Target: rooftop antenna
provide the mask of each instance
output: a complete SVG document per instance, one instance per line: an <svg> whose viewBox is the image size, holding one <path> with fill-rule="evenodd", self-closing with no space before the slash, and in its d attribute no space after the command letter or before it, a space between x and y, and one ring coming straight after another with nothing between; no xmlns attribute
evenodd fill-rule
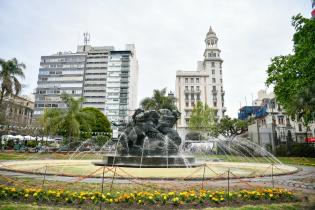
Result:
<svg viewBox="0 0 315 210"><path fill-rule="evenodd" d="M86 32L83 34L84 38L84 45L87 45L90 41L90 34L87 32Z"/></svg>

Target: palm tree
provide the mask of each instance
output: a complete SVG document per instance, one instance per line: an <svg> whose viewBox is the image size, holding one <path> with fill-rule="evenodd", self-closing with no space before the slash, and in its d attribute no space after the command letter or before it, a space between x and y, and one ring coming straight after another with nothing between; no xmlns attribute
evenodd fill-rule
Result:
<svg viewBox="0 0 315 210"><path fill-rule="evenodd" d="M22 86L18 79L18 77L24 78L25 77L23 71L26 67L24 63L19 63L17 59L13 57L13 59L6 61L2 59L0 59L0 67L1 65L0 74L0 81L1 85L0 96L0 105L2 105L3 100L4 96L13 95L11 94L18 95L21 91Z"/></svg>
<svg viewBox="0 0 315 210"><path fill-rule="evenodd" d="M83 102L83 98L75 99L69 95L65 93L61 95L62 100L66 103L68 109L63 109L53 108L45 109L44 114L40 117L39 122L44 128L47 134L60 134L64 136L69 138L70 140L74 138L75 140L80 134L80 127L84 127L86 130L91 131L91 125L95 120L93 115L87 112L84 112L81 108L81 103Z"/></svg>
<svg viewBox="0 0 315 210"><path fill-rule="evenodd" d="M177 109L174 103L173 98L167 96L166 93L166 88L161 89L163 90L156 90L158 89L153 90L153 96L144 98L140 103L140 104L144 110L148 110L152 109L155 110L166 109L173 110Z"/></svg>

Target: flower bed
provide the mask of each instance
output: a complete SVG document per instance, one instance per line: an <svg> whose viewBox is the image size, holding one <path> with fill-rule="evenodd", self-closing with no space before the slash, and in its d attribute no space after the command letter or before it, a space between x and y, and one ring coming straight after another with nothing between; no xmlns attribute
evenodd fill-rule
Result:
<svg viewBox="0 0 315 210"><path fill-rule="evenodd" d="M284 189L268 189L248 190L244 190L228 193L224 191L195 190L176 192L173 191L169 192L160 192L156 191L152 192L142 192L124 193L116 192L112 193L108 192L104 193L96 192L74 192L59 190L46 190L29 188L27 189L22 189L0 185L0 199L4 200L8 199L20 201L31 202L50 203L58 205L62 205L66 204L71 205L89 205L94 204L96 205L102 203L105 205L126 204L135 205L161 205L159 206L167 205L176 206L188 204L193 205L219 206L228 204L227 202L238 204L258 202L271 202L293 201L295 198L291 192Z"/></svg>

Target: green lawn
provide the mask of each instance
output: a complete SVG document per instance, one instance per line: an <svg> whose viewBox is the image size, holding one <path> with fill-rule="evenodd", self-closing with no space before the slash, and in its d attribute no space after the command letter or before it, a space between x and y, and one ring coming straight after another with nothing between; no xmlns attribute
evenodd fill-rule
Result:
<svg viewBox="0 0 315 210"><path fill-rule="evenodd" d="M37 153L17 152L13 151L7 152L8 151L4 152L0 152L0 160L29 160L48 159L70 159L68 158L75 159L98 159L98 155L91 153L81 153L77 155L78 154L68 153Z"/></svg>
<svg viewBox="0 0 315 210"><path fill-rule="evenodd" d="M0 160L25 160L48 159L70 159L68 158L77 159L101 159L101 157L95 154L91 153L81 153L73 155L72 153L28 153L9 151L11 152L0 152ZM226 155L208 155L207 158L221 159L225 161L236 162L262 162L260 163L268 162L268 159L263 157L246 157ZM286 164L304 165L311 166L315 166L315 158L303 157L277 157L280 161Z"/></svg>
<svg viewBox="0 0 315 210"><path fill-rule="evenodd" d="M282 204L262 205L255 205L257 206L248 205L241 207L232 207L212 208L205 208L202 210L302 210L300 209L306 210L310 210L314 209L315 205L314 203L305 203L300 202L296 203L286 203ZM16 203L5 201L0 201L0 210L21 210L19 209L28 210L74 210L78 208L56 207L48 206L44 205L28 204L20 203ZM120 208L115 207L117 208L102 208L103 210L118 209ZM151 207L153 206L147 206L146 208L144 207L141 209L155 209ZM89 207L89 209L99 209L99 206L95 207ZM133 208L129 209L132 210L136 210ZM175 207L174 209L180 209Z"/></svg>

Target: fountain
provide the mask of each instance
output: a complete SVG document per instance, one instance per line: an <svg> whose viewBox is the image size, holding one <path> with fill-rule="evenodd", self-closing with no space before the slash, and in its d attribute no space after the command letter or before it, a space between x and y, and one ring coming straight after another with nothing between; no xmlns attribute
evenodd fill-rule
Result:
<svg viewBox="0 0 315 210"><path fill-rule="evenodd" d="M275 157L262 147L246 139L242 139L238 137L224 138L222 139L210 137L201 141L199 140L182 140L179 136L177 132L173 127L178 119L180 113L164 109L157 111L152 110L146 111L138 109L132 117L132 120L124 125L124 129L118 139L108 141L102 146L98 145L93 139L85 140L72 152L68 154L62 153L51 154L51 159L47 153L42 159L37 160L37 154L32 155L28 156L28 160L4 162L0 164L0 170L12 171L22 173L48 174L57 176L86 177L99 177L104 174L104 177L111 177L116 176L122 179L128 179L132 178L153 180L156 179L182 179L189 180L212 179L226 179L226 172L229 171L236 177L251 177L280 175L293 173L299 171L296 167L283 164ZM107 170L105 173L100 173L102 168ZM112 167L116 167L114 171Z"/></svg>
<svg viewBox="0 0 315 210"><path fill-rule="evenodd" d="M113 150L106 154L102 162L95 162L94 164L98 166L105 166L103 165L112 166L130 167L145 168L177 168L196 167L201 165L201 163L197 163L194 156L185 155L182 150L182 141L177 132L173 127L181 114L177 111L171 111L167 109L160 109L159 111L151 110L145 111L142 109L137 109L132 117L132 120L126 126L124 130L118 139Z"/></svg>

